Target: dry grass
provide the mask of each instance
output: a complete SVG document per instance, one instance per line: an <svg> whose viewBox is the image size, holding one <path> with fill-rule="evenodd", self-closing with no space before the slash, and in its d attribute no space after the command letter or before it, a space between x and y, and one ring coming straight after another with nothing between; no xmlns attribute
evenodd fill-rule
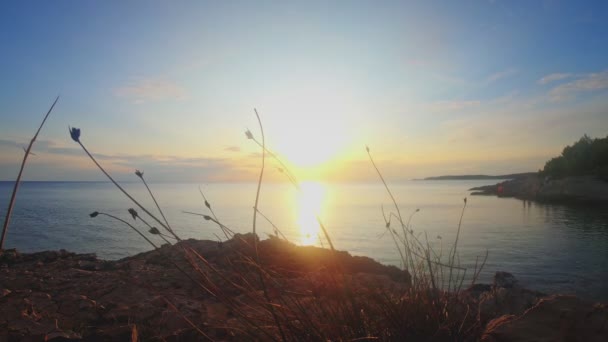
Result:
<svg viewBox="0 0 608 342"><path fill-rule="evenodd" d="M256 111L262 138L259 142L249 130L245 134L263 150L252 220L252 236L237 235L216 216L210 203L201 191L205 205L211 215L192 213L218 225L227 240L223 247L229 249L234 257L229 260L229 267L218 268L182 241L168 222L143 176L143 172L136 171L154 201L162 219L158 218L120 186L103 168L81 142L79 129L70 129L71 136L112 183L169 235L162 234L133 210L131 214L146 224L151 234L159 236L168 244L170 238L178 241L190 270L179 269L206 293L219 301L238 319L235 323L215 322L215 328L226 331L225 339L301 341L337 340L342 341L387 340L439 340L460 341L477 339L480 329L475 302L461 291L467 270L458 265L458 241L466 206L465 198L455 240L444 261L444 253L431 248L426 235L424 241L415 236L410 227L411 218L417 211L404 220L395 198L368 148L367 153L395 208L387 213L383 211L386 233L390 235L401 260L404 273L410 274L405 286L390 288L380 287L372 288L360 286L352 276L344 272L343 260L335 248L328 229L317 216L318 223L331 252L328 254L330 269L322 273L322 279L311 279L297 286L274 264L268 262L272 257L267 247L261 250L256 233L258 215L269 219L258 211L259 195L268 156L279 163L281 170L296 190L302 191L294 175L266 145L261 121ZM188 321L203 339L214 340L213 336L202 330L199 322ZM287 243L277 237L281 230L273 224L276 236L264 242L265 246ZM152 241L129 223L117 217L112 217L127 224L157 249ZM473 271L473 283L483 265Z"/></svg>
<svg viewBox="0 0 608 342"><path fill-rule="evenodd" d="M20 183L25 166L28 158L31 153L31 149L46 121L59 99L59 95L53 103L47 112L35 134L31 140L28 146L24 152L25 152L13 189L6 214L0 239L0 250L4 249L3 248L11 217Z"/></svg>

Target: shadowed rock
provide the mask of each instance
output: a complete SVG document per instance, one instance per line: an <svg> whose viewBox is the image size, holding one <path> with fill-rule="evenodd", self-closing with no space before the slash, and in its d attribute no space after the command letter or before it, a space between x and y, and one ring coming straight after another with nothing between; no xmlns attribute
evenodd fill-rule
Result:
<svg viewBox="0 0 608 342"><path fill-rule="evenodd" d="M12 250L0 251L0 341L60 339L65 340L80 339L100 341L129 340L135 328L141 340L199 340L200 336L184 319L170 308L164 299L169 300L181 313L208 333L220 339L228 338L226 329L216 327L235 324L233 313L221 302L209 295L191 279L200 280L202 275L194 270L184 251L191 248L198 253L211 265L222 272L226 279L216 276L201 266L216 285L224 288L224 293L237 297L243 294L226 286L226 280L239 277L251 280L251 292L259 291L253 266L243 262L253 257L253 234L238 235L220 245L216 241L190 240L116 261L99 260L92 254L77 254L64 251L53 251L25 254ZM359 288L396 288L409 286L409 274L395 267L382 265L369 258L352 256L345 252L337 252L337 263L330 257L334 253L322 248L298 246L273 238L259 242L260 259L266 270L289 287L310 295L315 289L322 294L328 275L336 272L338 267ZM326 288L325 296L334 289ZM178 267L187 273L179 272Z"/></svg>

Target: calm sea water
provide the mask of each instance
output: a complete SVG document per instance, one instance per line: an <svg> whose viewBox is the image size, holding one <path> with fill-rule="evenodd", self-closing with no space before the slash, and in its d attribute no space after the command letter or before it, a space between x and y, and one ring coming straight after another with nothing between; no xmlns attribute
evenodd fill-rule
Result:
<svg viewBox="0 0 608 342"><path fill-rule="evenodd" d="M608 211L606 207L548 205L491 197L469 196L458 247L462 266L473 268L476 257L490 252L480 281L489 282L493 273L500 270L511 272L527 287L546 292L573 293L589 299L608 301ZM126 209L133 206L111 183L71 182L24 182L21 187L8 236L6 248L14 247L25 252L62 248L77 252L92 252L103 258L116 259L149 250L150 246L125 225L105 217L90 218L88 214L97 210L118 216L143 228L140 222L133 222ZM399 265L399 257L389 236L381 236L384 228L381 206L388 212L393 209L389 197L379 184L328 184L304 183L302 194L285 184L263 184L259 208L291 241L304 244L319 244L314 212L319 212L337 248L358 255L365 255L387 264ZM412 181L390 186L405 218L419 208L412 220L413 234L426 234L435 249L447 251L454 241L460 215L468 188L491 183L487 181ZM214 224L182 211L207 213L196 184L162 184L151 185L169 221L180 236L214 240L222 233ZM212 184L201 187L220 220L238 232L251 232L255 184ZM150 208L155 208L142 184L126 182L125 187ZM13 182L0 182L0 218L4 217ZM273 232L272 225L260 217L258 230L262 235Z"/></svg>

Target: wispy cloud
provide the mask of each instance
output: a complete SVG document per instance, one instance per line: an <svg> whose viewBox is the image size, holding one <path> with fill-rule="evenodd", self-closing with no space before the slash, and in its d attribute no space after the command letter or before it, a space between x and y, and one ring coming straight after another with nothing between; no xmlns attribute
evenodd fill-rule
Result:
<svg viewBox="0 0 608 342"><path fill-rule="evenodd" d="M240 152L241 150L242 149L238 146L229 146L224 149L225 151L236 152Z"/></svg>
<svg viewBox="0 0 608 342"><path fill-rule="evenodd" d="M499 106L482 104L478 114L471 116L455 117L443 122L441 126L441 137L445 149L456 149L467 151L467 155L479 154L496 155L503 157L528 156L532 154L544 155L548 158L559 152L564 145L577 139L584 134L588 134L592 136L605 136L605 128L608 123L608 118L605 114L605 108L608 101L601 99L580 103L573 102L558 106L546 106L542 104L530 105L519 99Z"/></svg>
<svg viewBox="0 0 608 342"><path fill-rule="evenodd" d="M448 101L437 101L432 103L428 105L428 109L432 111L441 111L439 112L448 111L456 111L465 109L479 106L482 102L478 100L450 100Z"/></svg>
<svg viewBox="0 0 608 342"><path fill-rule="evenodd" d="M132 100L136 103L141 103L168 100L182 100L187 98L188 94L187 90L183 87L171 81L160 79L145 79L133 82L132 82L127 85L114 89L114 94L119 97L127 98Z"/></svg>
<svg viewBox="0 0 608 342"><path fill-rule="evenodd" d="M575 74L569 73L554 73L545 76L538 80L537 83L544 85L558 81L570 78L575 77Z"/></svg>
<svg viewBox="0 0 608 342"><path fill-rule="evenodd" d="M141 154L116 154L92 153L96 158L102 161L107 168L120 179L130 179L134 169L142 169L146 171L156 180L185 181L237 181L254 179L258 166L246 166L249 160L247 156L236 158L163 155ZM38 156L32 159L32 164L28 169L29 179L55 179L64 180L67 174L74 179L94 180L99 178L98 174L90 171L95 169L79 147L65 147L51 140L39 140L34 148ZM16 140L0 139L0 164L5 168L0 170L0 179L11 179L13 170L17 168L20 161L20 148L23 142ZM40 167L44 167L47 173L41 172Z"/></svg>
<svg viewBox="0 0 608 342"><path fill-rule="evenodd" d="M513 76L519 72L520 71L516 68L508 68L510 69L503 70L490 75L486 80L489 83L495 82L499 80L507 78Z"/></svg>
<svg viewBox="0 0 608 342"><path fill-rule="evenodd" d="M608 69L602 72L585 74L578 76L575 80L558 85L549 91L549 99L552 101L561 101L571 99L582 93L599 91L608 89Z"/></svg>

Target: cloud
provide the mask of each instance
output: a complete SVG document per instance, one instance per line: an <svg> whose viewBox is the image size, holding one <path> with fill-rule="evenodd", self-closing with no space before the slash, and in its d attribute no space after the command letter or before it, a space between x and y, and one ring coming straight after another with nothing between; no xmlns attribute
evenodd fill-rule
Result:
<svg viewBox="0 0 608 342"><path fill-rule="evenodd" d="M518 69L514 68L510 68L499 72L497 72L489 76L486 80L489 83L496 82L496 81L510 77L518 73L519 71Z"/></svg>
<svg viewBox="0 0 608 342"><path fill-rule="evenodd" d="M429 110L434 111L452 111L461 110L465 109L479 106L482 102L478 100L455 100L453 101L438 101L431 103L428 107Z"/></svg>
<svg viewBox="0 0 608 342"><path fill-rule="evenodd" d="M608 70L600 72L580 75L575 80L565 83L559 85L550 90L549 95L549 99L554 102L571 99L582 93L604 90L608 89Z"/></svg>
<svg viewBox="0 0 608 342"><path fill-rule="evenodd" d="M188 98L188 93L186 89L171 81L159 79L143 79L118 88L114 89L115 96L131 99L136 103L141 103L168 100L182 100Z"/></svg>
<svg viewBox="0 0 608 342"><path fill-rule="evenodd" d="M0 146L7 147L23 147L27 146L27 144L23 145L20 143L16 141L4 139L0 139Z"/></svg>
<svg viewBox="0 0 608 342"><path fill-rule="evenodd" d="M575 75L570 73L554 73L545 76L538 80L537 83L544 85L561 80L570 78L575 77Z"/></svg>
<svg viewBox="0 0 608 342"><path fill-rule="evenodd" d="M224 149L225 151L236 152L240 152L241 150L241 148L237 146L229 146Z"/></svg>
<svg viewBox="0 0 608 342"><path fill-rule="evenodd" d="M247 166L248 157L234 158L196 157L168 155L136 154L111 154L93 153L94 157L111 173L118 179L125 180L131 180L135 169L146 171L154 180L169 181L238 181L255 179L259 166ZM33 146L37 157L28 159L28 179L51 180L99 180L103 177L80 148L74 147L63 147L50 140L40 140ZM20 140L0 139L0 151L6 148L6 153L0 153L0 179L11 179L21 160L22 154L20 150L23 144Z"/></svg>
<svg viewBox="0 0 608 342"><path fill-rule="evenodd" d="M444 149L452 149L465 151L469 155L486 153L489 157L499 155L504 158L525 157L534 154L544 155L548 158L559 152L564 145L577 139L584 134L588 134L592 136L604 136L608 118L605 114L605 109L608 102L602 98L582 103L574 102L557 106L546 106L545 103L533 104L518 100L498 106L490 105L482 105L480 112L475 115L463 117L455 117L441 123L440 139Z"/></svg>

